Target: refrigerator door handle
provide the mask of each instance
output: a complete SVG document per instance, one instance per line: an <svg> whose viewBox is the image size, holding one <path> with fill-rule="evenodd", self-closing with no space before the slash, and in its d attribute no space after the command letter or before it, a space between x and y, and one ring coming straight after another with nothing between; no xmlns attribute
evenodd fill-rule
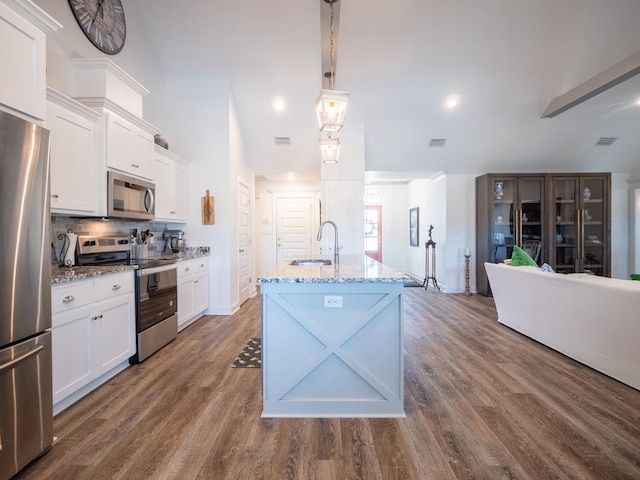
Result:
<svg viewBox="0 0 640 480"><path fill-rule="evenodd" d="M20 363L30 357L40 352L44 348L43 345L38 345L33 348L27 352L19 356L0 366L0 373L12 369L16 365Z"/></svg>

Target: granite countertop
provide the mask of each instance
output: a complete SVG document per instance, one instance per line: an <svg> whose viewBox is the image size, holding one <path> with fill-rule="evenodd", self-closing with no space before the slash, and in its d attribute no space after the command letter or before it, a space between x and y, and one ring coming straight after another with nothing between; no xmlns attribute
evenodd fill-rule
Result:
<svg viewBox="0 0 640 480"><path fill-rule="evenodd" d="M51 283L56 284L87 279L95 277L119 273L127 271L132 271L137 269L137 265L106 265L104 266L85 266L63 267L52 267ZM157 255L153 259L174 260L178 262L211 255L209 247L189 247L184 252L178 253L170 253Z"/></svg>
<svg viewBox="0 0 640 480"><path fill-rule="evenodd" d="M162 254L157 256L156 258L161 259L165 259L176 260L177 262L210 255L210 247L187 247L184 252L176 253L171 252Z"/></svg>
<svg viewBox="0 0 640 480"><path fill-rule="evenodd" d="M118 273L135 270L137 266L131 265L112 265L108 266L85 266L63 267L53 267L51 274L51 284L57 284L87 279L100 276Z"/></svg>
<svg viewBox="0 0 640 480"><path fill-rule="evenodd" d="M285 264L279 265L272 271L257 279L259 283L381 283L402 282L408 276L365 256L350 256L344 255L340 257L338 265L300 266ZM333 262L333 257L323 257L323 259L329 259Z"/></svg>

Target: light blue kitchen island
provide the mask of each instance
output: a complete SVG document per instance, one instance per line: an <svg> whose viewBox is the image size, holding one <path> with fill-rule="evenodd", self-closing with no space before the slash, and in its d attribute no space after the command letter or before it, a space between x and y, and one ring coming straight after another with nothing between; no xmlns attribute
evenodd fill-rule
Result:
<svg viewBox="0 0 640 480"><path fill-rule="evenodd" d="M263 417L404 417L403 390L403 373L402 296L404 275L365 256L341 256L339 264L303 266L282 265L259 279L262 301Z"/></svg>

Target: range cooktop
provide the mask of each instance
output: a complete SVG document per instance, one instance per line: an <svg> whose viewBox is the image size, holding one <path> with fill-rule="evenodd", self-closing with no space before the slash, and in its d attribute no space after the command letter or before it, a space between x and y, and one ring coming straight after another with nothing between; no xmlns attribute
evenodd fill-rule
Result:
<svg viewBox="0 0 640 480"><path fill-rule="evenodd" d="M139 269L146 269L175 263L175 259L153 257L145 258L131 258L130 252L131 248L129 237L121 235L96 237L94 236L78 236L78 247L77 264L81 266L124 265L129 265L137 267Z"/></svg>

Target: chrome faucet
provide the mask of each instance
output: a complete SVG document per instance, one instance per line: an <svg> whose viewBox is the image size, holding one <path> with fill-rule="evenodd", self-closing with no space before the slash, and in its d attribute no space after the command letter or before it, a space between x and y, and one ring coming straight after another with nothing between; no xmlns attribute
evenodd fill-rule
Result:
<svg viewBox="0 0 640 480"><path fill-rule="evenodd" d="M338 228L336 224L330 220L322 222L319 228L317 236L317 240L321 242L322 236L322 229L325 224L329 224L333 225L335 233L334 240L335 240L334 245L334 265L338 265L339 261L339 251L342 247L339 247L338 234Z"/></svg>

